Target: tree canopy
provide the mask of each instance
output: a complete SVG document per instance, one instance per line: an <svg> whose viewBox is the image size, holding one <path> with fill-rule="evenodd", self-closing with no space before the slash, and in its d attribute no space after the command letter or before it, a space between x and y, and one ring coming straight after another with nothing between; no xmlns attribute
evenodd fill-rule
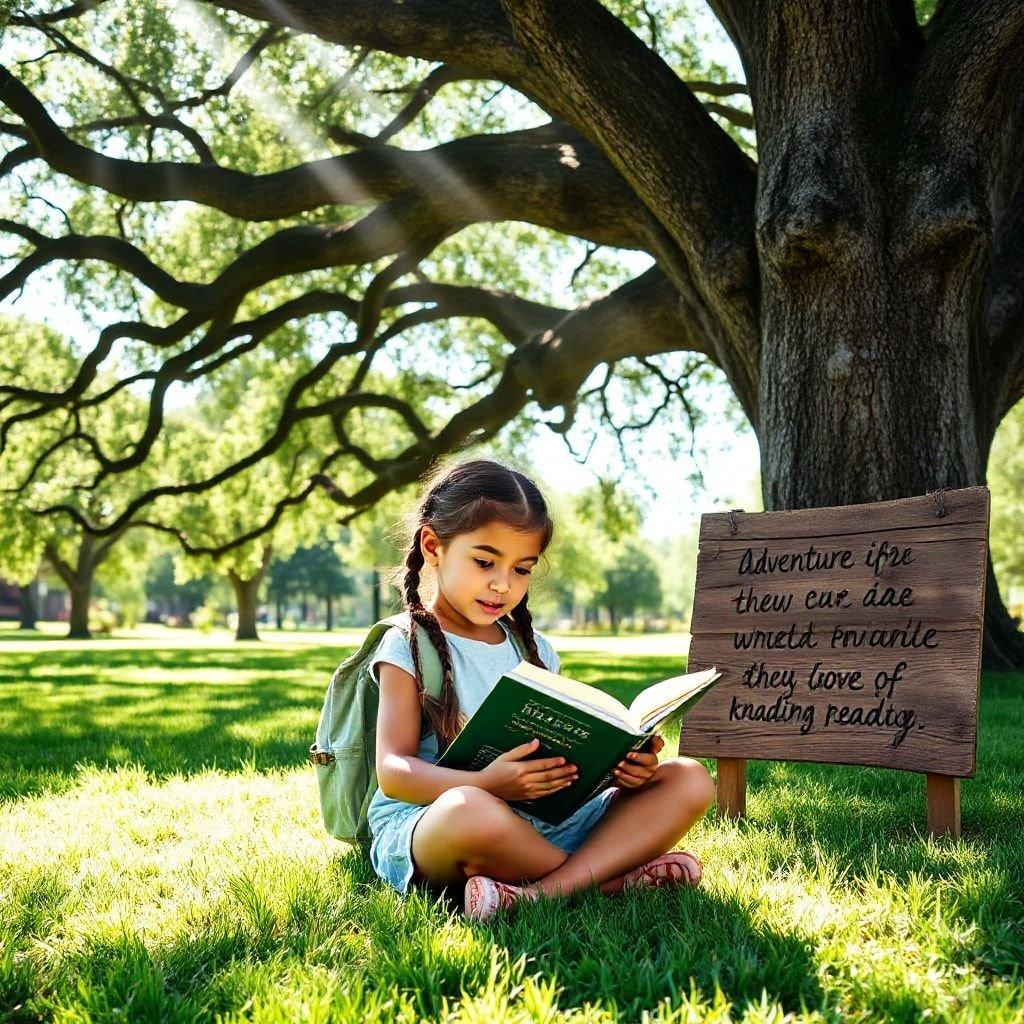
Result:
<svg viewBox="0 0 1024 1024"><path fill-rule="evenodd" d="M1024 8L1014 0L807 5L799 0L711 0L745 70L739 82L702 56L695 17L685 3L578 0L288 0L211 0L126 6L83 0L17 8L3 42L0 97L9 110L0 175L8 184L0 226L11 239L0 296L11 296L54 273L93 325L73 373L57 385L0 386L0 447L39 420L51 420L76 445L75 413L105 400L100 372L117 358L122 387L147 391L147 412L127 447L86 437L99 482L141 466L159 443L175 389L204 386L249 353L302 352L263 438L242 457L177 482L175 493L201 494L279 451L302 424L321 422L325 441L308 482L279 501L293 503L320 485L349 519L420 476L439 455L492 439L524 412L565 434L594 419L619 433L656 427L684 443L700 411L693 397L711 372L725 378L760 441L765 507L792 508L875 500L984 482L995 426L1024 393L1024 114L1019 64ZM990 662L1024 663L1024 645L1010 628L991 572L986 603ZM164 492L157 486L90 527L112 534ZM545 269L574 254L580 266L567 299L545 287ZM623 398L634 401L628 420L615 419Z"/></svg>
<svg viewBox="0 0 1024 1024"><path fill-rule="evenodd" d="M0 290L11 296L54 264L61 283L97 326L111 306L130 315L98 329L95 343L81 343L81 360L60 383L0 388L3 419L0 443L38 418L62 421L83 403L96 403L99 370L117 353L130 362L121 386L149 390L149 410L132 443L115 452L102 435L90 447L100 478L128 472L147 460L168 422L168 395L185 384L214 386L251 352L298 356L262 438L175 490L201 493L277 452L300 425L317 419L331 431L313 474L336 500L358 511L416 477L439 454L493 437L528 403L563 411L555 426L567 431L581 404L611 422L610 387L636 399L657 387L695 422L700 412L684 394L688 376L707 380L706 360L644 361L679 348L674 294L655 270L602 298L601 289L623 273L613 249L647 250L641 204L591 143L561 122L545 123L543 108L529 92L493 101L504 89L489 71L396 55L354 39L333 49L296 8L280 7L284 20L265 25L215 5L146 3L127 10L92 2L16 14L4 52L21 60L17 75L0 69L0 95L21 122L1 126L13 143L0 168L11 183L3 229L24 241ZM572 252L579 253L577 312L515 293L515 287L536 292L546 270ZM679 32L686 19L665 6L658 18L629 17L634 28L654 34L680 69L696 71L699 51ZM712 107L746 126L750 116L720 100L746 91L717 80L697 81ZM154 490L94 529L112 529L165 492ZM609 371L588 397L577 394L592 370L603 363ZM652 403L626 430L653 423L660 406ZM349 466L352 486L340 488L334 469ZM374 444L388 420L390 445ZM256 7L244 13L265 21L269 11ZM441 359L422 361L425 344ZM533 252L528 273L518 255Z"/></svg>

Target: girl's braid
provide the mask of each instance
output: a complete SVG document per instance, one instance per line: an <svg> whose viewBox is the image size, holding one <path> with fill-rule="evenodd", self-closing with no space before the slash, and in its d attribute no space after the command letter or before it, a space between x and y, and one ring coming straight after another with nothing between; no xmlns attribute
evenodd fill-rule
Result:
<svg viewBox="0 0 1024 1024"><path fill-rule="evenodd" d="M526 648L531 662L539 667L546 668L539 654L532 624L532 614L527 605L528 594L524 594L523 599L512 609L511 616L517 630Z"/></svg>
<svg viewBox="0 0 1024 1024"><path fill-rule="evenodd" d="M404 589L406 607L410 617L408 640L412 654L422 710L438 737L438 748L441 753L458 733L461 724L457 695L454 687L453 672L450 649L436 616L425 608L419 595L420 572L425 561L420 547L420 532L418 528L407 556ZM419 654L416 622L423 626L438 654L443 669L443 679L440 697L436 699L425 690Z"/></svg>

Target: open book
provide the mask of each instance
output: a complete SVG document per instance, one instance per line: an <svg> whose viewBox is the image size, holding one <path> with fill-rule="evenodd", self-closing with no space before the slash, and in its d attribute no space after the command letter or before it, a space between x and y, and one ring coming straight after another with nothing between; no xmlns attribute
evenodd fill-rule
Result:
<svg viewBox="0 0 1024 1024"><path fill-rule="evenodd" d="M441 766L461 770L482 770L497 756L536 737L541 742L533 758L563 756L578 767L577 782L545 797L512 804L545 821L558 825L595 794L612 783L611 771L631 751L645 748L657 727L680 718L722 674L714 669L672 677L645 688L628 707L603 691L523 661L500 679L437 763Z"/></svg>

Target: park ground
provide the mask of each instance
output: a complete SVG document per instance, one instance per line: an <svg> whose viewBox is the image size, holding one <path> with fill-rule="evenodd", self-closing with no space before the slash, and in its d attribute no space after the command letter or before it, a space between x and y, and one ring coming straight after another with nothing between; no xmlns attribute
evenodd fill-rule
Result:
<svg viewBox="0 0 1024 1024"><path fill-rule="evenodd" d="M752 762L747 819L736 824L709 814L684 843L706 862L705 882L697 891L643 891L608 899L591 890L563 903L545 902L489 924L468 924L451 906L416 893L405 900L376 880L364 860L322 832L311 769L303 763L329 673L358 634L290 635L252 644L156 630L82 644L2 630L0 651L0 1021L110 1022L373 1021L527 1022L867 1021L1023 1022L1024 1007L1024 744L1020 743L1023 676L993 675L983 679L977 776L963 784L963 837L954 844L926 838L923 778L886 770ZM684 638L555 638L567 673L627 699L647 682L680 671Z"/></svg>

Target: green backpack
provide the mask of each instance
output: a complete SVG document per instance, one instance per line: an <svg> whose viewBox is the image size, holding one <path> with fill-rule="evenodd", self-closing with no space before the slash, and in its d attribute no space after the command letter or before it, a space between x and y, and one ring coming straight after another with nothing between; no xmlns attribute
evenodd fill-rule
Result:
<svg viewBox="0 0 1024 1024"><path fill-rule="evenodd" d="M399 626L407 635L410 622L409 613L403 612L381 620L371 627L359 649L343 661L334 672L328 686L314 741L309 750L309 759L316 767L322 815L326 830L341 841L366 846L371 838L367 821L368 805L377 788L376 761L376 730L379 693L377 685L369 670L371 660L386 632L393 626ZM436 698L440 696L443 674L440 659L425 629L417 623L418 650L424 690ZM521 657L526 658L514 627L510 631ZM430 725L424 718L420 739L431 733Z"/></svg>

